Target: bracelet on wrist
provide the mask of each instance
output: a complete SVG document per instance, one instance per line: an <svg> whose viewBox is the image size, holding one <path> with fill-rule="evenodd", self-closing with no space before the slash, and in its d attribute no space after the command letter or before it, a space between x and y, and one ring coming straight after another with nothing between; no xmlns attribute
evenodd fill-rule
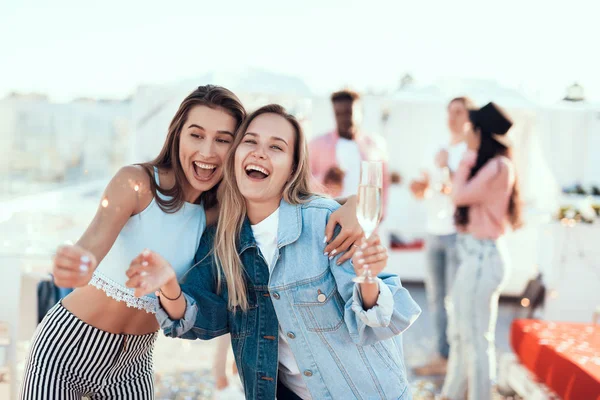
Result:
<svg viewBox="0 0 600 400"><path fill-rule="evenodd" d="M160 295L166 299L170 301L175 301L179 299L182 295L182 289L180 286L180 292L177 297L173 298L170 298L166 296L162 290L163 289L159 289Z"/></svg>

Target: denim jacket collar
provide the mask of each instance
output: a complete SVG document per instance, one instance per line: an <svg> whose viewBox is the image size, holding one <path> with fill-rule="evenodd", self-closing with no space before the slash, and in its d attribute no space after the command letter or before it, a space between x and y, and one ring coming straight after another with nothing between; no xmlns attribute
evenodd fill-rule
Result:
<svg viewBox="0 0 600 400"><path fill-rule="evenodd" d="M301 212L302 204L293 205L282 199L280 202L279 212L278 235L278 249L295 242L300 237L302 230L302 214ZM249 219L246 217L242 226L240 237L240 253L252 247L256 247L256 242L253 235L251 225Z"/></svg>

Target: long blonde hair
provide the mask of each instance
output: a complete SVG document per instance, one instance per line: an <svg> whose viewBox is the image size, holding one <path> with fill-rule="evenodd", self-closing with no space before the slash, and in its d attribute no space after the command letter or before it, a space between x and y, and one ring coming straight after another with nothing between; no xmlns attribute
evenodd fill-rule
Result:
<svg viewBox="0 0 600 400"><path fill-rule="evenodd" d="M221 288L224 275L228 290L228 304L231 309L238 307L244 311L248 309L247 289L245 282L245 271L238 253L239 247L238 239L246 216L246 207L245 200L238 187L235 175L235 153L248 127L255 118L263 114L276 114L284 118L293 126L295 133L294 159L292 176L283 189L282 198L290 204L300 204L306 202L313 194L310 184L312 177L309 167L307 145L305 137L299 122L280 105L272 104L262 107L250 114L243 122L235 136L234 143L227 158L224 169L224 177L218 193L220 208L219 221L216 232L214 252L215 261L218 268L218 288Z"/></svg>

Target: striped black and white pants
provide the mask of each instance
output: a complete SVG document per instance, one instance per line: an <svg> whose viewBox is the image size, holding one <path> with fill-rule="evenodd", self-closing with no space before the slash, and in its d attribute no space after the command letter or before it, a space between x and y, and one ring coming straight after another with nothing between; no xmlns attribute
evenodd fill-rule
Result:
<svg viewBox="0 0 600 400"><path fill-rule="evenodd" d="M36 330L27 362L20 396L21 400L79 400L85 397L95 400L114 399L150 400L154 398L153 375L153 347L158 333L142 335L129 335L108 333L91 326L79 319L58 303L48 313Z"/></svg>

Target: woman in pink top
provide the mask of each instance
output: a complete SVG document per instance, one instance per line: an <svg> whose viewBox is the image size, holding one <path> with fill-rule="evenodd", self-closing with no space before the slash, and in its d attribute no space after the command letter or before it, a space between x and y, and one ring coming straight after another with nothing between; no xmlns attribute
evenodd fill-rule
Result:
<svg viewBox="0 0 600 400"><path fill-rule="evenodd" d="M448 305L448 339L450 343L448 370L442 393L444 399L464 399L468 388L468 400L490 400L496 371L494 338L500 289L506 277L506 260L502 237L507 227L517 228L520 224L520 207L514 167L510 155L510 145L506 135L513 124L503 110L491 102L479 110L470 112L470 123L466 124L465 134L468 148L454 176L452 191L452 197L456 206L455 223L462 234L458 240L458 249L461 261Z"/></svg>

